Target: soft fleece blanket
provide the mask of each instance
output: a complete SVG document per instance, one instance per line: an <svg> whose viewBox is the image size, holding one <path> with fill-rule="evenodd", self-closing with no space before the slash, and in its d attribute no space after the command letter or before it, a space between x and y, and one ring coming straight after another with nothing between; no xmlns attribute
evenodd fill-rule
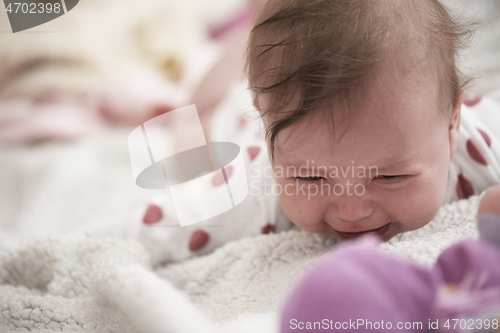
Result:
<svg viewBox="0 0 500 333"><path fill-rule="evenodd" d="M177 333L230 332L277 332L280 308L287 294L299 278L337 242L332 237L313 234L297 229L278 234L264 235L229 243L209 255L151 270L146 252L138 243L123 240L90 238L83 235L59 235L36 241L14 250L0 252L0 317L7 326L1 327L4 331L20 329L37 332L68 331L97 332L173 332ZM442 250L451 244L467 237L477 238L475 213L477 209L478 196L443 206L437 217L424 228L398 236L380 247L392 254L405 256L422 265L430 266Z"/></svg>
<svg viewBox="0 0 500 333"><path fill-rule="evenodd" d="M85 226L129 211L129 207L143 207L154 191L139 189L133 184L126 146L128 132L114 132L72 144L44 144L33 147L13 147L0 149L0 332L19 331L44 332L60 331L145 333L166 332L182 333L187 332L277 332L280 307L292 285L336 243L334 239L297 230L274 235L263 235L230 243L211 254L153 270L149 266L148 257L141 245L134 242L115 239L94 239L78 234ZM443 207L436 218L422 229L396 237L380 247L393 255L404 255L421 264L429 267L444 248L466 237L477 237L475 214L479 197L472 197ZM497 0L447 0L443 2L484 22L478 29L478 37L466 60L466 72L473 72L478 79L472 93L488 94L500 88L500 6Z"/></svg>

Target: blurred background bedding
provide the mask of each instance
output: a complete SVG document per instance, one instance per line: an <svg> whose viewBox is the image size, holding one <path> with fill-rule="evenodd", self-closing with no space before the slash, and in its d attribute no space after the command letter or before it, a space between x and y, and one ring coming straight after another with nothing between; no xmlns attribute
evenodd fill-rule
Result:
<svg viewBox="0 0 500 333"><path fill-rule="evenodd" d="M73 138L107 125L134 125L174 108L196 101L197 89L205 76L230 47L235 33L243 27L248 30L252 12L252 4L242 0L220 0L209 2L197 0L179 1L83 0L76 8L60 18L34 28L14 34L8 33L9 23L5 12L1 12L0 65L0 125L3 131L0 135L0 144L37 141L54 138L69 137ZM228 66L225 71L233 69ZM65 117L64 122L58 120Z"/></svg>
<svg viewBox="0 0 500 333"><path fill-rule="evenodd" d="M67 14L53 21L26 31L12 34L5 11L0 10L0 244L4 247L14 247L22 241L29 241L41 236L79 231L89 224L123 218L141 218L146 201L157 191L138 188L133 178L128 154L127 137L133 127L155 116L184 105L196 104L202 120L213 112L231 83L242 79L242 68L245 37L251 27L251 18L258 1L238 0L188 0L184 1L146 0L81 0L77 7ZM480 21L472 46L463 53L463 70L476 78L470 90L470 95L489 95L500 100L500 0L446 0L442 1L464 18Z"/></svg>

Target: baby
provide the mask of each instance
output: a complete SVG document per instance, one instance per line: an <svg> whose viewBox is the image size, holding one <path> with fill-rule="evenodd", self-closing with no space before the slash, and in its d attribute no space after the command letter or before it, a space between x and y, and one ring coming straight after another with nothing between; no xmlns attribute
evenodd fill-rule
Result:
<svg viewBox="0 0 500 333"><path fill-rule="evenodd" d="M247 53L248 92L231 94L215 113L211 130L211 141L231 141L239 144L245 156L249 181L249 196L231 211L190 227L172 227L177 218L168 195L155 197L144 212L139 238L151 252L154 264L185 259L198 254L205 254L231 240L298 227L307 231L347 239L371 232L387 240L400 233L423 227L435 217L442 204L478 194L500 181L500 137L497 130L500 123L500 107L486 99L468 99L465 87L468 81L456 67L457 52L471 32L456 23L445 8L436 0L269 0L261 8L249 38ZM259 121L249 121L242 112L251 110L250 103L259 112ZM229 165L226 169L227 177L238 171ZM224 181L211 180L214 187L223 186ZM260 120L264 130L259 133ZM165 228L151 228L154 224Z"/></svg>

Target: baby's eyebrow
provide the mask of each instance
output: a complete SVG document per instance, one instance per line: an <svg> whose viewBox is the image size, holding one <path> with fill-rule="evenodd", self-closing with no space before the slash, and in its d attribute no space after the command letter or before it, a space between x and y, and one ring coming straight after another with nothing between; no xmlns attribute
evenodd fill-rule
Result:
<svg viewBox="0 0 500 333"><path fill-rule="evenodd" d="M283 166L293 166L298 167L302 166L306 164L307 160L301 159L295 157L295 158L292 157L291 159L276 156L275 161L280 161L280 163L279 164ZM311 164L311 162L310 162L310 166ZM313 161L311 160L310 160L309 161Z"/></svg>
<svg viewBox="0 0 500 333"><path fill-rule="evenodd" d="M384 173L397 175L417 173L419 169L419 162L405 153L404 156L391 154L389 158L382 158L377 161L373 161L373 163L357 163L355 161L349 165L345 165L344 168L348 166L357 170L358 167L364 168L368 171L372 167L372 172L376 172L379 174L384 174ZM333 163L321 164L316 161L309 159L303 159L296 156L287 155L277 159L280 162L276 164L284 168L301 168L305 170L313 172L316 171L324 171L325 166L327 172L331 172L331 168L340 168L340 166Z"/></svg>

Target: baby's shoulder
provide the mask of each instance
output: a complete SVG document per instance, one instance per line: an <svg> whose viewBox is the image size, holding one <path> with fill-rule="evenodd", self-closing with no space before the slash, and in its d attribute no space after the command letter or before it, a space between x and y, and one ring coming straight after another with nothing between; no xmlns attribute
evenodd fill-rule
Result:
<svg viewBox="0 0 500 333"><path fill-rule="evenodd" d="M465 102L461 109L460 134L458 146L457 150L451 159L449 174L448 185L445 203L461 199L465 199L473 195L479 194L491 186L500 182L500 105L495 101L491 99L482 97L476 97Z"/></svg>
<svg viewBox="0 0 500 333"><path fill-rule="evenodd" d="M500 140L500 103L490 98L478 96L465 102L462 107L461 114L461 132L467 133L474 132L476 129L490 146L491 144L491 136L495 136L497 140Z"/></svg>

